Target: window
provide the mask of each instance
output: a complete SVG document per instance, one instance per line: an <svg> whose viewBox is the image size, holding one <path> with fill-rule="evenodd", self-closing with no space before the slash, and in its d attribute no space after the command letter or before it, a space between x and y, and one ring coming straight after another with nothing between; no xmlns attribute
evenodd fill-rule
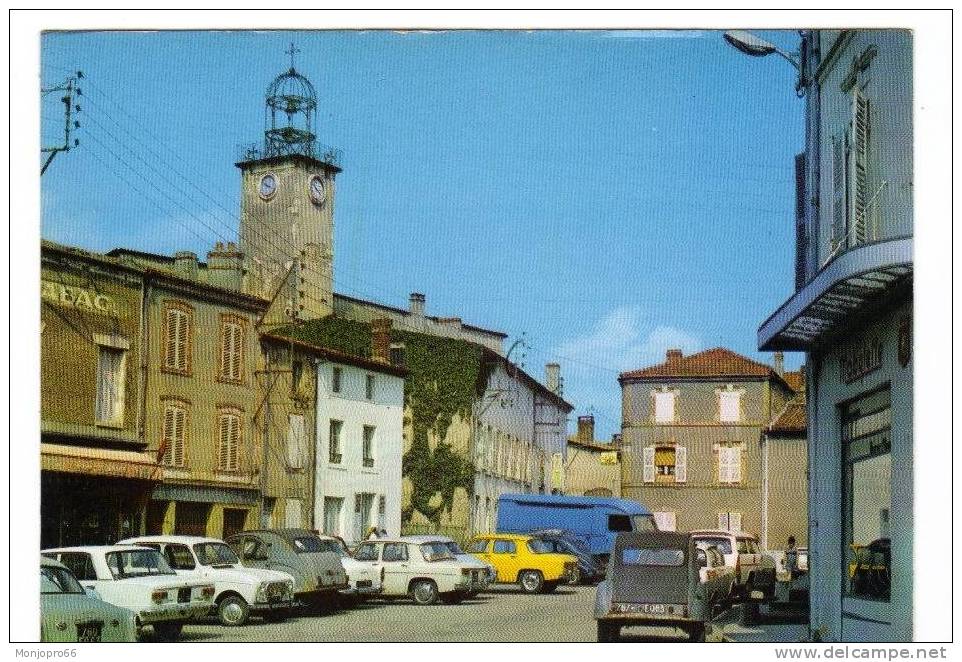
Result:
<svg viewBox="0 0 962 662"><path fill-rule="evenodd" d="M469 547L469 552L475 554L482 554L487 552L488 542L487 540L481 539L472 542Z"/></svg>
<svg viewBox="0 0 962 662"><path fill-rule="evenodd" d="M696 544L699 548L716 547L721 554L729 554L733 553L732 541L730 538L716 537L700 537L696 539ZM721 525L721 518L719 518L719 525Z"/></svg>
<svg viewBox="0 0 962 662"><path fill-rule="evenodd" d="M728 484L741 482L742 467L741 466L741 447L737 445L725 445L718 448L718 478L719 482Z"/></svg>
<svg viewBox="0 0 962 662"><path fill-rule="evenodd" d="M676 512L655 512L654 517L658 531L676 531Z"/></svg>
<svg viewBox="0 0 962 662"><path fill-rule="evenodd" d="M659 391L654 393L655 413L655 423L670 423L675 421L675 392L671 391Z"/></svg>
<svg viewBox="0 0 962 662"><path fill-rule="evenodd" d="M742 531L742 519L741 512L732 511L728 512L718 513L718 529L736 532Z"/></svg>
<svg viewBox="0 0 962 662"><path fill-rule="evenodd" d="M342 460L341 447L341 434L343 423L342 421L330 419L329 436L329 462L333 464L340 464Z"/></svg>
<svg viewBox="0 0 962 662"><path fill-rule="evenodd" d="M242 382L244 329L242 319L232 316L222 316L221 329L220 368L219 376L221 380L235 382Z"/></svg>
<svg viewBox="0 0 962 662"><path fill-rule="evenodd" d="M97 377L96 420L98 425L122 426L124 411L124 395L126 376L125 363L126 352L119 348L100 345L99 349Z"/></svg>
<svg viewBox="0 0 962 662"><path fill-rule="evenodd" d="M687 447L674 445L666 446L651 446L643 448L643 481L649 483L680 483L687 482Z"/></svg>
<svg viewBox="0 0 962 662"><path fill-rule="evenodd" d="M365 396L367 400L373 401L375 398L375 385L376 383L374 375L366 375L365 382Z"/></svg>
<svg viewBox="0 0 962 662"><path fill-rule="evenodd" d="M190 307L181 303L170 302L165 305L164 338L164 355L163 366L165 371L189 375L191 370L191 322L192 315Z"/></svg>
<svg viewBox="0 0 962 662"><path fill-rule="evenodd" d="M70 570L79 581L94 581L98 579L89 553L71 552L66 552L59 555L59 561Z"/></svg>
<svg viewBox="0 0 962 662"><path fill-rule="evenodd" d="M354 558L359 561L378 561L378 545L372 544L366 544L360 546L355 553Z"/></svg>
<svg viewBox="0 0 962 662"><path fill-rule="evenodd" d="M235 472L239 470L239 451L241 432L241 420L240 413L235 410L222 410L218 417L218 445L217 466L218 470L223 471Z"/></svg>
<svg viewBox="0 0 962 662"><path fill-rule="evenodd" d="M392 343L390 347L390 360L393 365L402 367L405 366L406 354L405 349L405 345L400 343Z"/></svg>
<svg viewBox="0 0 962 662"><path fill-rule="evenodd" d="M342 385L342 369L339 367L333 367L332 372L332 380L331 389L333 393L341 393Z"/></svg>
<svg viewBox="0 0 962 662"><path fill-rule="evenodd" d="M367 533L370 528L372 523L371 519L374 495L369 493L360 493L355 495L355 524L354 528L355 540L362 540L367 537Z"/></svg>
<svg viewBox="0 0 962 662"><path fill-rule="evenodd" d="M388 543L383 546L382 560L385 562L398 562L408 560L408 556L407 545L403 543Z"/></svg>
<svg viewBox="0 0 962 662"><path fill-rule="evenodd" d="M741 391L727 390L725 391L719 391L719 420L722 422L737 422L741 420Z"/></svg>
<svg viewBox="0 0 962 662"><path fill-rule="evenodd" d="M177 570L191 570L195 568L195 561L193 555L187 546L179 544L168 544L164 550L164 556L171 568Z"/></svg>
<svg viewBox="0 0 962 662"><path fill-rule="evenodd" d="M844 576L848 578L847 595L870 600L889 602L892 567L890 537L891 495L891 414L890 391L886 389L861 398L842 409L843 485Z"/></svg>
<svg viewBox="0 0 962 662"><path fill-rule="evenodd" d="M343 506L343 498L333 497L324 497L323 524L323 532L330 535L341 535L341 514Z"/></svg>
<svg viewBox="0 0 962 662"><path fill-rule="evenodd" d="M684 563L685 555L684 550L667 548L659 549L633 549L629 548L622 551L622 565L632 565L662 567L679 567Z"/></svg>
<svg viewBox="0 0 962 662"><path fill-rule="evenodd" d="M176 467L185 467L185 454L187 415L186 404L178 401L165 402L161 449L161 463L167 466Z"/></svg>
<svg viewBox="0 0 962 662"><path fill-rule="evenodd" d="M632 531L632 526L631 519L628 515L612 514L608 514L608 530L614 532L621 532Z"/></svg>
<svg viewBox="0 0 962 662"><path fill-rule="evenodd" d="M509 540L498 539L494 541L493 549L493 553L498 554L516 554L516 546L514 542Z"/></svg>
<svg viewBox="0 0 962 662"><path fill-rule="evenodd" d="M375 462L374 459L374 446L375 426L363 426L362 443L363 467L373 467Z"/></svg>
<svg viewBox="0 0 962 662"><path fill-rule="evenodd" d="M287 464L290 469L299 470L304 468L307 460L307 446L304 417L302 414L289 414L289 420L287 442Z"/></svg>

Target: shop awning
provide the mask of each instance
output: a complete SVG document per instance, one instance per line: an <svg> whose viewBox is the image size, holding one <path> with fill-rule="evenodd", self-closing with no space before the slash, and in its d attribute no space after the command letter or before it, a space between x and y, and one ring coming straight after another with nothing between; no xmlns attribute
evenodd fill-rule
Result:
<svg viewBox="0 0 962 662"><path fill-rule="evenodd" d="M763 351L809 351L844 327L853 317L867 308L884 300L898 287L912 278L913 268L912 237L870 243L847 251L830 262L808 283L778 309L758 330L758 348Z"/></svg>
<svg viewBox="0 0 962 662"><path fill-rule="evenodd" d="M47 471L150 481L161 481L162 471L153 453L135 451L119 450L72 446L59 444L41 443L41 469Z"/></svg>

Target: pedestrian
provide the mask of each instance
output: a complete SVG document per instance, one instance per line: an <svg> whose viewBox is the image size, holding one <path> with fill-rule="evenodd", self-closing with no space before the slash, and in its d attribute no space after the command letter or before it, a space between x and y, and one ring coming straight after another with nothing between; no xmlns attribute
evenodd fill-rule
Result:
<svg viewBox="0 0 962 662"><path fill-rule="evenodd" d="M387 538L388 536L387 532L383 527L378 530L378 537L381 538Z"/></svg>
<svg viewBox="0 0 962 662"><path fill-rule="evenodd" d="M786 570L792 575L793 579L797 573L797 558L796 541L794 535L789 535L787 542L787 548L785 558Z"/></svg>
<svg viewBox="0 0 962 662"><path fill-rule="evenodd" d="M373 526L369 529L367 536L367 540L375 540L379 537L377 528Z"/></svg>

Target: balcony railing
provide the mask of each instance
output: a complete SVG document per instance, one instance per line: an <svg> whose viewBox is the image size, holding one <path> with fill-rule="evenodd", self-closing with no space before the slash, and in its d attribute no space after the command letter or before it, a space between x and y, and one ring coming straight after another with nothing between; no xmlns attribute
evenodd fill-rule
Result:
<svg viewBox="0 0 962 662"><path fill-rule="evenodd" d="M300 154L317 160L334 167L341 167L342 150L328 145L315 142L307 146L299 146L286 151L280 154L269 154L271 156ZM240 143L235 148L235 158L240 162L261 160L269 156L262 142Z"/></svg>
<svg viewBox="0 0 962 662"><path fill-rule="evenodd" d="M827 257L820 263L820 268L825 266L843 252L863 244L878 241L881 237L881 229L884 222L883 193L887 187L887 182L883 180L865 205L864 210L856 210L850 219L845 235L838 238L833 237L830 243L830 251Z"/></svg>

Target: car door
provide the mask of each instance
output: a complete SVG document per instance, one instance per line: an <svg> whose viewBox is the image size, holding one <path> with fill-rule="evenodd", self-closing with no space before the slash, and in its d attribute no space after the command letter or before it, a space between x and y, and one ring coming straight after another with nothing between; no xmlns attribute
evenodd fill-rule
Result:
<svg viewBox="0 0 962 662"><path fill-rule="evenodd" d="M265 568L269 568L269 557L266 545L259 539L253 536L238 536L232 546L243 564L248 567Z"/></svg>
<svg viewBox="0 0 962 662"><path fill-rule="evenodd" d="M366 542L359 545L355 551L353 558L358 564L362 566L375 577L379 577L382 565L380 558L379 544L372 542ZM388 594L385 574L385 581L382 585L382 593Z"/></svg>
<svg viewBox="0 0 962 662"><path fill-rule="evenodd" d="M104 593L105 585L111 582L112 578L102 578L98 577L91 555L85 552L62 552L57 555L57 559L73 573L85 590L95 591L101 598L109 601L106 594L110 594L109 590Z"/></svg>
<svg viewBox="0 0 962 662"><path fill-rule="evenodd" d="M160 551L172 569L179 575L196 578L207 578L209 573L209 567L199 565L192 550L186 545L178 543L165 543Z"/></svg>
<svg viewBox="0 0 962 662"><path fill-rule="evenodd" d="M497 570L499 582L512 583L517 581L517 576L520 569L520 561L516 541L502 538L494 538L491 547L491 556L493 563Z"/></svg>
<svg viewBox="0 0 962 662"><path fill-rule="evenodd" d="M388 542L381 545L381 560L384 570L384 580L385 592L394 595L402 595L407 593L410 580L413 576L411 568L411 560L409 556L407 544L398 542L394 543Z"/></svg>

